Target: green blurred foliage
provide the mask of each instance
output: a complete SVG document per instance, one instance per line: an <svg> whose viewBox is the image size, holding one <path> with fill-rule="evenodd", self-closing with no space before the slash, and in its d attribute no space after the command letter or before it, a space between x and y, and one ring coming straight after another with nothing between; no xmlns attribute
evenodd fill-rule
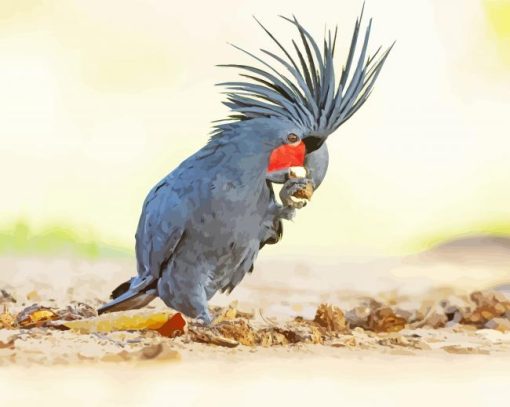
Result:
<svg viewBox="0 0 510 407"><path fill-rule="evenodd" d="M15 223L0 229L0 255L4 254L27 255L33 254L40 255L70 255L94 259L101 257L124 257L132 255L132 251L128 248L120 247L100 242L92 238L86 238L71 227L56 225L49 226L38 232L34 232L26 221L18 219Z"/></svg>
<svg viewBox="0 0 510 407"><path fill-rule="evenodd" d="M449 228L415 241L410 241L405 247L406 252L409 254L422 252L448 242L468 237L482 236L505 237L510 237L510 222L488 222L481 224L475 224L470 227L465 227Z"/></svg>

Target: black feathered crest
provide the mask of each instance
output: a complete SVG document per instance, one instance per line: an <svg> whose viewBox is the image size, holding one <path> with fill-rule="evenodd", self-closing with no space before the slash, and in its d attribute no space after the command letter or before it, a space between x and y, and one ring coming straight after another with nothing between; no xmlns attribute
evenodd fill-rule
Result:
<svg viewBox="0 0 510 407"><path fill-rule="evenodd" d="M258 61L264 68L245 65L231 64L218 66L241 69L244 81L221 83L217 85L226 87L227 100L223 103L233 111L226 121L247 120L260 117L278 117L287 119L313 132L322 133L331 133L352 116L367 100L384 63L392 47L381 53L381 47L371 56L366 56L372 21L367 26L356 66L352 66L360 34L362 14L356 21L349 52L338 83L335 79L334 56L338 27L332 33L329 29L325 35L322 52L308 31L294 18L281 17L296 27L299 35L299 41L291 40L296 56L294 58L291 54L270 31L256 19L257 22L283 53L282 57L265 49L260 50L268 59L282 65L275 67L256 55L237 46L232 46ZM219 133L226 126L220 124L214 129ZM283 74L282 66L290 75Z"/></svg>

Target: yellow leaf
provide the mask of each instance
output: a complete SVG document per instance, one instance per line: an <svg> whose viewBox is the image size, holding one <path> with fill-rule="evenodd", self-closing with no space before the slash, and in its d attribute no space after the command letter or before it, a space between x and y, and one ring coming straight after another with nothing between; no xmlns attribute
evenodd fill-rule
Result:
<svg viewBox="0 0 510 407"><path fill-rule="evenodd" d="M18 322L18 325L25 328L29 328L42 325L44 322L58 319L58 316L56 312L49 308L41 306L35 304L26 308L18 314L17 318Z"/></svg>
<svg viewBox="0 0 510 407"><path fill-rule="evenodd" d="M97 317L79 320L63 322L63 325L71 329L82 333L99 332L106 332L126 330L145 330L147 329L156 330L162 327L169 319L173 315L165 312L150 314L135 314L117 313L107 314Z"/></svg>
<svg viewBox="0 0 510 407"><path fill-rule="evenodd" d="M225 321L231 321L235 319L238 315L238 311L237 310L238 303L237 301L233 301L226 309L222 311L220 315L213 321L213 324L217 324L222 322Z"/></svg>

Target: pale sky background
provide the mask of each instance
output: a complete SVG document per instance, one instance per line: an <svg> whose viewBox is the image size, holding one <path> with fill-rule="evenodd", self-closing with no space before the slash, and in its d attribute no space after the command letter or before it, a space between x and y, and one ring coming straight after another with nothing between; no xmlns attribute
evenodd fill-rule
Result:
<svg viewBox="0 0 510 407"><path fill-rule="evenodd" d="M211 121L224 117L227 111L220 103L221 95L213 83L237 77L235 71L216 68L214 64L246 62L247 58L226 44L228 40L251 50L273 45L250 16L256 15L288 44L294 30L276 15L295 15L320 39L325 25L339 24L341 50L346 50L361 1L221 1L207 2L133 1L58 1L0 0L0 171L1 177L0 226L24 218L37 229L50 224L65 224L104 241L133 247L134 234L143 199L151 186L207 141ZM284 241L277 246L280 253L396 254L424 248L431 239L503 229L510 232L510 136L508 126L510 108L510 0L368 0L365 15L374 17L371 49L397 41L368 103L329 139L331 163L327 178L308 207L300 211L294 224L286 224Z"/></svg>

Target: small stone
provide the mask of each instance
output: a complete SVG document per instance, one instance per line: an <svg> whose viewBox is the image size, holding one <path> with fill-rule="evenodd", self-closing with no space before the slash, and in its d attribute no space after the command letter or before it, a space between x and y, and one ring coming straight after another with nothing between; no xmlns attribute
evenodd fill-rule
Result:
<svg viewBox="0 0 510 407"><path fill-rule="evenodd" d="M346 319L348 322L350 327L353 328L362 327L360 328L368 329L368 320L371 313L371 309L367 306L361 305L349 310L346 314Z"/></svg>
<svg viewBox="0 0 510 407"><path fill-rule="evenodd" d="M470 307L467 301L457 296L452 295L445 300L441 301L441 305L443 308L446 315L450 321L454 319L457 323L462 319L462 315L468 312Z"/></svg>
<svg viewBox="0 0 510 407"><path fill-rule="evenodd" d="M431 308L429 312L423 321L424 322L423 326L428 326L434 329L444 327L447 322L448 322L448 318L443 308L438 304Z"/></svg>

